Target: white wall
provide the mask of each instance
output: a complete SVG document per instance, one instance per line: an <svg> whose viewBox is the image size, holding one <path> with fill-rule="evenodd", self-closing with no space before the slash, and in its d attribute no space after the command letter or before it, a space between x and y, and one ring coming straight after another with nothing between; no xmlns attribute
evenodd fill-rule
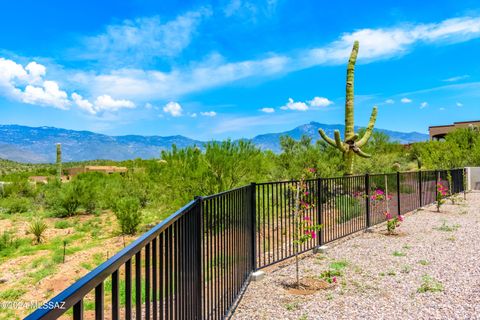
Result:
<svg viewBox="0 0 480 320"><path fill-rule="evenodd" d="M480 167L467 167L467 182L468 180L467 189L470 190L480 190Z"/></svg>

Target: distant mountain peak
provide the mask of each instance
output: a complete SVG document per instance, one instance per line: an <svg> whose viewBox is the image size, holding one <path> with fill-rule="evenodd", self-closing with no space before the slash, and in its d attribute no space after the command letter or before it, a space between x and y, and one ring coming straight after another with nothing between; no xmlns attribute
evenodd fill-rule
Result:
<svg viewBox="0 0 480 320"><path fill-rule="evenodd" d="M179 148L201 145L205 142L188 138L181 135L163 136L148 136L136 135L110 136L89 131L77 131L46 126L38 127L32 127L17 125L0 125L0 158L22 162L43 163L55 161L55 143L62 143L64 161L79 161L100 159L123 160L138 158L154 158L159 157L162 150L169 149L175 143ZM311 122L297 127L289 131L274 133L261 134L251 139L260 149L280 152L280 145L279 140L281 136L286 135L298 140L303 135L311 136L313 143L319 139L318 129L323 128L327 134L333 135L333 131L339 129L343 135L344 124L322 124L311 120ZM405 133L381 129L375 129L389 135L392 140L407 143L428 140L428 135L416 132Z"/></svg>

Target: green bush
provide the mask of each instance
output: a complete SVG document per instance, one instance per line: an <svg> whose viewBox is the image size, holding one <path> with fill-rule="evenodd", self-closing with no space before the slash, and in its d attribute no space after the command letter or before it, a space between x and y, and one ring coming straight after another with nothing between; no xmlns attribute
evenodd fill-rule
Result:
<svg viewBox="0 0 480 320"><path fill-rule="evenodd" d="M337 219L337 223L343 223L361 215L362 213L362 207L358 199L348 195L341 195L336 197L335 198L335 208L339 211L341 215Z"/></svg>
<svg viewBox="0 0 480 320"><path fill-rule="evenodd" d="M35 188L25 179L21 179L23 180L18 180L8 184L5 184L3 188L3 196L7 197L11 196L26 197L34 197L36 193L36 192Z"/></svg>
<svg viewBox="0 0 480 320"><path fill-rule="evenodd" d="M11 197L4 198L0 200L0 211L2 211L8 214L21 213L26 212L30 210L32 204L30 199L28 198L15 196L11 196Z"/></svg>
<svg viewBox="0 0 480 320"><path fill-rule="evenodd" d="M64 229L68 228L72 226L70 222L69 221L61 220L56 222L55 221L54 228L59 229Z"/></svg>
<svg viewBox="0 0 480 320"><path fill-rule="evenodd" d="M140 201L134 197L124 197L117 201L114 207L114 211L120 225L121 230L122 234L135 234L141 221Z"/></svg>
<svg viewBox="0 0 480 320"><path fill-rule="evenodd" d="M56 188L52 188L48 193L47 197L47 201L48 207L52 209L54 217L67 217L75 215L81 203L80 200L80 191L78 185L74 183L70 182L71 183L65 183L60 186Z"/></svg>
<svg viewBox="0 0 480 320"><path fill-rule="evenodd" d="M12 232L7 231L3 231L2 235L1 233L0 236L0 252L9 248L16 248L19 246L19 242Z"/></svg>

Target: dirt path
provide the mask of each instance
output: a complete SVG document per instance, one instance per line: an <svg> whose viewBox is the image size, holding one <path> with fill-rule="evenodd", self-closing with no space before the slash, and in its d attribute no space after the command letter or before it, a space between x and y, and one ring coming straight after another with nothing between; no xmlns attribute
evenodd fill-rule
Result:
<svg viewBox="0 0 480 320"><path fill-rule="evenodd" d="M295 275L293 262L285 267L267 271L266 277L260 282L251 282L232 319L454 319L480 319L480 232L480 193L472 193L467 196L468 201L458 205L445 204L440 213L435 212L435 208L431 206L414 213L407 214L405 222L399 227L399 236L385 236L385 225L379 226L374 233L362 233L343 241L330 244L328 252L324 255L309 254L300 264L302 276L320 278L322 273L328 270L337 270L340 275L336 277L337 282L332 288L319 291L311 295L293 295L283 288L285 283L292 283Z"/></svg>

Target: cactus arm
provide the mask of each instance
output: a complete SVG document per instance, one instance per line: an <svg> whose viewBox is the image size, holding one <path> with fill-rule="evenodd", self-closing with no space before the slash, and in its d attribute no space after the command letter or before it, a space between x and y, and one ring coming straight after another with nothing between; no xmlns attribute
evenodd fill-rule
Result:
<svg viewBox="0 0 480 320"><path fill-rule="evenodd" d="M346 90L345 113L345 141L352 139L355 133L354 132L354 73L355 65L358 53L359 45L358 41L355 41L352 50L349 60L347 69Z"/></svg>
<svg viewBox="0 0 480 320"><path fill-rule="evenodd" d="M347 151L347 149L343 144L341 140L340 134L339 130L335 130L334 133L335 140L336 146L340 151L345 152Z"/></svg>
<svg viewBox="0 0 480 320"><path fill-rule="evenodd" d="M369 123L366 129L364 136L357 142L357 146L359 147L363 147L368 141L373 131L373 130L375 123L378 110L376 106L375 106L372 111L371 117L370 118Z"/></svg>
<svg viewBox="0 0 480 320"><path fill-rule="evenodd" d="M371 155L364 152L359 148L358 147L353 149L354 152L361 157L366 158L370 158L371 156Z"/></svg>
<svg viewBox="0 0 480 320"><path fill-rule="evenodd" d="M319 133L322 138L329 144L334 147L336 147L337 146L334 140L328 137L324 131L322 130L324 129L319 129Z"/></svg>

